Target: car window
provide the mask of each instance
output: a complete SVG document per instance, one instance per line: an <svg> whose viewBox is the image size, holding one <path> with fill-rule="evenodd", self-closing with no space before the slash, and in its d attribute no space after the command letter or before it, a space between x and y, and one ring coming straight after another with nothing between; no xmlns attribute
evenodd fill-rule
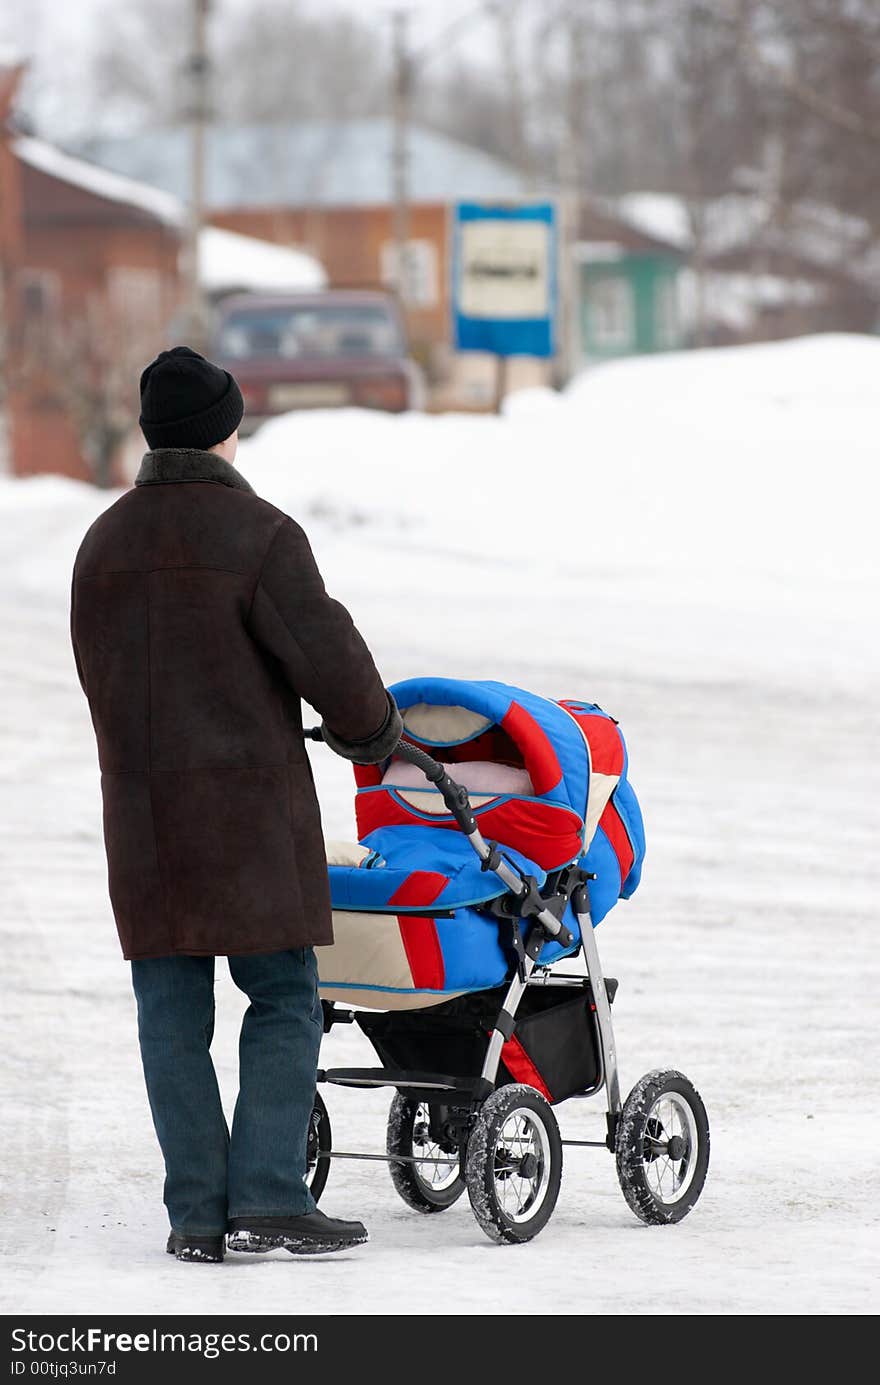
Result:
<svg viewBox="0 0 880 1385"><path fill-rule="evenodd" d="M285 359L319 359L358 356L383 357L396 356L403 353L401 334L392 313L380 304L348 305L258 306L241 308L230 312L220 325L218 340L218 352L226 358L243 359L254 357Z"/></svg>

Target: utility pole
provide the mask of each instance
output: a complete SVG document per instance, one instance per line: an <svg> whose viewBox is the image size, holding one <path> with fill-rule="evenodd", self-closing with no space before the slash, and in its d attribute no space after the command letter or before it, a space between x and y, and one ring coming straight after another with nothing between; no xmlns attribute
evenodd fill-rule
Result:
<svg viewBox="0 0 880 1385"><path fill-rule="evenodd" d="M392 133L391 156L392 212L392 236L395 262L393 284L405 308L408 300L409 276L407 272L407 250L410 226L408 140L414 73L451 46L475 21L485 18L490 0L477 0L473 8L453 21L426 46L412 53L409 42L409 10L399 7L392 11Z"/></svg>
<svg viewBox="0 0 880 1385"><path fill-rule="evenodd" d="M192 12L191 49L186 65L189 90L188 118L190 129L190 165L189 214L186 249L186 286L188 327L191 343L196 349L205 349L207 342L207 322L201 285L199 244L205 213L205 136L209 113L208 96L209 62L207 46L207 22L210 0L191 0Z"/></svg>
<svg viewBox="0 0 880 1385"><path fill-rule="evenodd" d="M408 45L408 12L398 8L392 14L392 56L393 66L391 167L393 208L394 285L405 310L408 297L407 251L409 233L408 151L407 141L410 112L411 82L412 68Z"/></svg>
<svg viewBox="0 0 880 1385"><path fill-rule="evenodd" d="M523 177L529 192L534 192L535 170L528 139L526 102L517 45L517 29L521 8L521 0L490 0L488 11L494 20L498 37L502 71L509 103L516 166Z"/></svg>

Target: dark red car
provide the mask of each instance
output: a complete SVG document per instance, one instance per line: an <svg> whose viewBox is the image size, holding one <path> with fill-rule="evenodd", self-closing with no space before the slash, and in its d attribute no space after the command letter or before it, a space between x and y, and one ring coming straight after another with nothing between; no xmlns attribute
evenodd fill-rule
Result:
<svg viewBox="0 0 880 1385"><path fill-rule="evenodd" d="M423 384L418 366L408 357L404 325L394 298L378 290L328 290L311 293L247 294L227 298L218 305L213 356L237 378L246 404L241 434L251 434L265 419L297 409L353 406L396 412L422 407Z"/></svg>

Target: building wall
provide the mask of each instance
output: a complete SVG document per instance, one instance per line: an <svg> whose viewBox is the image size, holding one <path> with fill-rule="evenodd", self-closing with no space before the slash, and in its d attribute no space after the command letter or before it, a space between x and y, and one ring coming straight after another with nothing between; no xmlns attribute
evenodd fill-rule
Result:
<svg viewBox="0 0 880 1385"><path fill-rule="evenodd" d="M17 85L17 78L0 70L0 471L12 471L10 412L8 398L9 369L8 354L10 339L15 329L14 317L15 298L12 289L15 267L19 259L22 235L22 221L20 167L13 155L5 131L8 124L9 112Z"/></svg>
<svg viewBox="0 0 880 1385"><path fill-rule="evenodd" d="M167 324L179 299L179 242L175 233L157 222L131 225L51 222L26 225L19 259L8 290L17 300L17 328L11 348L9 417L10 449L14 469L19 476L51 471L82 479L93 479L97 463L84 444L82 421L69 407L71 382L57 379L67 358L72 372L82 372L82 397L87 397L96 372L115 370L130 376L130 398L136 402L138 370L165 344ZM59 323L70 324L70 345L61 351Z"/></svg>
<svg viewBox="0 0 880 1385"><path fill-rule="evenodd" d="M677 298L679 261L659 255L621 254L614 257L582 262L580 269L580 297L581 347L584 360L598 360L679 348L683 343Z"/></svg>

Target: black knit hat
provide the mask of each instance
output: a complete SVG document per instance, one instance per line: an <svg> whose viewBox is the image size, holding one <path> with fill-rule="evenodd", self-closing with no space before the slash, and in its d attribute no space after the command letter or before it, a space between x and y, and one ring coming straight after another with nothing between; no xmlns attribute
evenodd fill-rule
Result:
<svg viewBox="0 0 880 1385"><path fill-rule="evenodd" d="M229 437L240 424L245 409L238 384L230 373L210 362L189 347L181 346L161 353L142 373L140 381L141 411L139 422L150 449L166 447L208 449Z"/></svg>

